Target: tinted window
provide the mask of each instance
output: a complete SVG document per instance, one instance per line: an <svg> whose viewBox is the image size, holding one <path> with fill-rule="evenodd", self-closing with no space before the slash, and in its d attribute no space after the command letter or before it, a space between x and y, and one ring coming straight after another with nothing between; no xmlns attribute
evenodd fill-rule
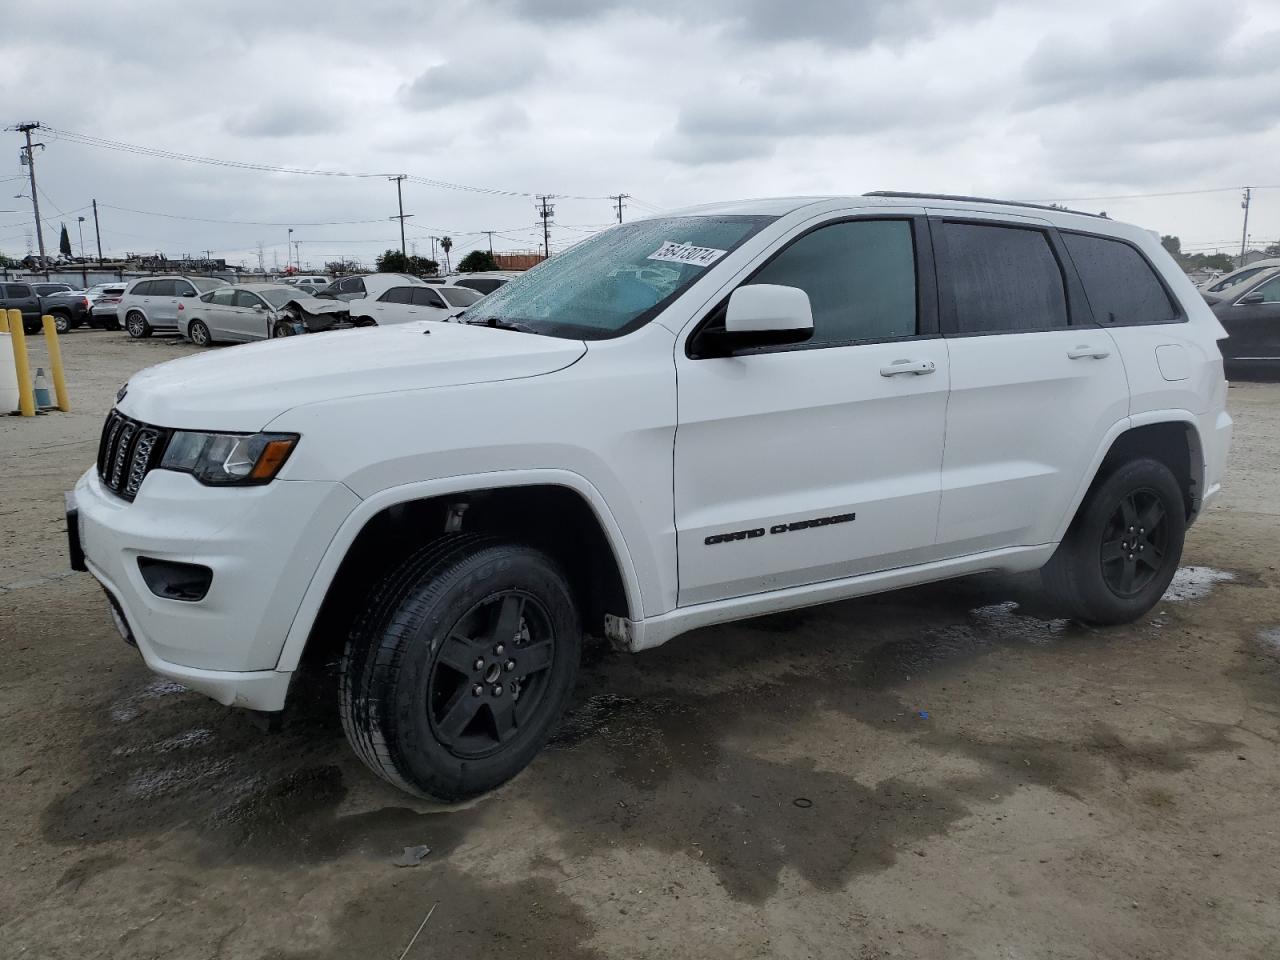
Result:
<svg viewBox="0 0 1280 960"><path fill-rule="evenodd" d="M63 284L41 284L36 286L37 293L41 296L47 296L56 293L67 292L72 289L69 285Z"/></svg>
<svg viewBox="0 0 1280 960"><path fill-rule="evenodd" d="M917 303L914 249L911 222L899 220L845 222L824 227L799 238L752 277L749 283L767 283L798 287L808 294L814 318L814 335L808 343L831 343L910 336L917 332Z"/></svg>
<svg viewBox="0 0 1280 960"><path fill-rule="evenodd" d="M440 308L445 308L446 305L436 290L425 288L417 288L413 290L413 303L418 306L426 306Z"/></svg>
<svg viewBox="0 0 1280 960"><path fill-rule="evenodd" d="M1280 302L1280 275L1263 283L1249 293L1254 294L1259 293L1263 295L1263 301L1269 303Z"/></svg>
<svg viewBox="0 0 1280 960"><path fill-rule="evenodd" d="M133 286L129 295L140 296L146 296L151 295L151 291L153 286L154 281L140 281Z"/></svg>
<svg viewBox="0 0 1280 960"><path fill-rule="evenodd" d="M358 277L343 280L340 288L343 293L355 293L364 294L366 290L363 279Z"/></svg>
<svg viewBox="0 0 1280 960"><path fill-rule="evenodd" d="M245 290L238 290L234 292L234 306L251 308L257 306L265 306L262 301L257 295Z"/></svg>
<svg viewBox="0 0 1280 960"><path fill-rule="evenodd" d="M1013 332L1064 328L1069 324L1062 272L1046 234L1040 230L991 225L944 222L938 231L946 250L946 282L950 283L954 328L958 333Z"/></svg>
<svg viewBox="0 0 1280 960"><path fill-rule="evenodd" d="M393 287L386 292L383 296L379 298L380 302L400 304L408 304L412 303L412 296L413 290L409 287Z"/></svg>
<svg viewBox="0 0 1280 960"><path fill-rule="evenodd" d="M205 295L202 299L219 306L227 306L231 305L235 291L229 288L222 288Z"/></svg>
<svg viewBox="0 0 1280 960"><path fill-rule="evenodd" d="M1063 240L1083 284L1096 322L1104 324L1137 324L1169 321L1178 318L1178 312L1150 265L1134 248L1122 242L1102 237L1064 233Z"/></svg>
<svg viewBox="0 0 1280 960"><path fill-rule="evenodd" d="M456 286L464 287L468 287L484 294L490 293L502 285L504 281L491 278L478 278L476 279L467 279L458 281Z"/></svg>
<svg viewBox="0 0 1280 960"><path fill-rule="evenodd" d="M150 291L150 296L177 296L177 284L172 280L156 280L151 282Z"/></svg>
<svg viewBox="0 0 1280 960"><path fill-rule="evenodd" d="M179 280L173 281L176 296L192 296L197 294L197 288L187 281ZM213 289L210 287L206 287L202 289Z"/></svg>
<svg viewBox="0 0 1280 960"><path fill-rule="evenodd" d="M25 284L9 284L5 286L6 296L17 298L25 298L33 296L32 288Z"/></svg>

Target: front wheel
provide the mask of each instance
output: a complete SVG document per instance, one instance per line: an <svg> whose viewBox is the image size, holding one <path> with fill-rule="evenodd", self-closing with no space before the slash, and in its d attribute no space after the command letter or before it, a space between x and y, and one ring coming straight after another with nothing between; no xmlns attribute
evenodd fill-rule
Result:
<svg viewBox="0 0 1280 960"><path fill-rule="evenodd" d="M1041 573L1048 593L1065 614L1090 623L1107 625L1131 622L1146 614L1164 595L1179 565L1186 531L1186 509L1181 488L1170 469L1158 460L1142 459L1122 464L1090 491L1063 541Z"/></svg>
<svg viewBox="0 0 1280 960"><path fill-rule="evenodd" d="M272 338L278 338L292 336L296 334L296 330L294 325L294 321L290 319L283 319L275 322L271 334Z"/></svg>
<svg viewBox="0 0 1280 960"><path fill-rule="evenodd" d="M137 311L130 311L125 318L125 325L129 336L135 339L140 339L152 336L153 330L143 314Z"/></svg>
<svg viewBox="0 0 1280 960"><path fill-rule="evenodd" d="M374 771L401 789L453 803L494 788L522 771L549 737L571 694L579 662L582 629L565 576L550 558L535 549L465 534L447 536L420 550L385 579L350 635L341 663L341 713L344 729L356 753Z"/></svg>

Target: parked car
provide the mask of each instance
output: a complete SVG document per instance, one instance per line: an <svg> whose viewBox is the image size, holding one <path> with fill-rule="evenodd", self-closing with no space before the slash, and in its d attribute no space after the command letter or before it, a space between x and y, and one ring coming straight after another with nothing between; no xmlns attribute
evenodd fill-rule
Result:
<svg viewBox="0 0 1280 960"><path fill-rule="evenodd" d="M67 293L82 293L85 291L78 291L70 284L59 282L33 282L33 286L38 296L44 297L53 295Z"/></svg>
<svg viewBox="0 0 1280 960"><path fill-rule="evenodd" d="M125 281L99 284L89 289L86 294L90 301L90 326L114 330L120 330L120 321L118 315L118 307L127 285Z"/></svg>
<svg viewBox="0 0 1280 960"><path fill-rule="evenodd" d="M1273 269L1229 289L1227 295L1212 305L1211 309L1230 337L1221 344L1227 372L1244 377L1262 374L1273 376L1280 374L1280 270Z"/></svg>
<svg viewBox="0 0 1280 960"><path fill-rule="evenodd" d="M150 337L156 330L177 331L180 315L184 312L187 300L219 287L228 285L226 280L209 277L164 276L134 280L128 285L117 308L117 315L130 336L134 338Z"/></svg>
<svg viewBox="0 0 1280 960"><path fill-rule="evenodd" d="M350 310L352 323L357 326L372 325L375 321L368 305L376 300L392 286L403 285L426 285L425 281L409 274L393 273L375 273L366 275L352 276L339 279L317 293L317 297L343 300L351 304Z"/></svg>
<svg viewBox="0 0 1280 960"><path fill-rule="evenodd" d="M287 284L310 288L314 292L323 289L329 285L330 281L328 277L321 275L295 275L283 279L282 282Z"/></svg>
<svg viewBox="0 0 1280 960"><path fill-rule="evenodd" d="M424 320L444 320L460 312L482 298L483 294L471 289L453 286L435 286L424 284L405 284L391 287L375 299L365 302L360 311L375 325L386 325Z"/></svg>
<svg viewBox="0 0 1280 960"><path fill-rule="evenodd" d="M97 462L77 481L68 524L71 557L105 586L116 624L152 670L225 703L270 712L308 693L293 681L305 664L337 664L341 721L355 751L379 776L408 791L457 802L503 783L527 764L551 733L572 692L585 632L638 652L698 627L986 571L1041 571L1051 607L1093 625L1121 624L1145 616L1168 589L1190 525L1219 494L1231 435L1217 319L1152 233L1099 216L972 198L883 194L845 198L759 200L701 207L619 225L585 240L475 304L466 322L399 326L372 336L352 331L169 363L133 376L105 422Z"/></svg>
<svg viewBox="0 0 1280 960"><path fill-rule="evenodd" d="M1280 258L1271 258L1263 260L1257 260L1245 266L1200 285L1199 289L1207 296L1222 296L1230 288L1254 278L1264 272L1280 268Z"/></svg>
<svg viewBox="0 0 1280 960"><path fill-rule="evenodd" d="M8 281L0 284L0 309L9 310L15 309L21 311L24 333L35 334L41 329L43 315L41 301L32 284L24 281ZM0 363L6 362L2 357Z"/></svg>
<svg viewBox="0 0 1280 960"><path fill-rule="evenodd" d="M42 314L53 318L57 332L63 334L88 322L91 316L89 299L84 291L60 290L40 295ZM36 284L35 288L38 293L43 285Z"/></svg>
<svg viewBox="0 0 1280 960"><path fill-rule="evenodd" d="M299 287L281 284L257 283L223 286L200 296L181 312L178 322L178 332L196 345L207 346L219 341L244 342L325 330L348 317L347 304L338 301L318 299Z"/></svg>
<svg viewBox="0 0 1280 960"><path fill-rule="evenodd" d="M512 271L490 271L456 275L449 278L448 283L454 286L473 289L483 294L489 294L519 276L520 272Z"/></svg>

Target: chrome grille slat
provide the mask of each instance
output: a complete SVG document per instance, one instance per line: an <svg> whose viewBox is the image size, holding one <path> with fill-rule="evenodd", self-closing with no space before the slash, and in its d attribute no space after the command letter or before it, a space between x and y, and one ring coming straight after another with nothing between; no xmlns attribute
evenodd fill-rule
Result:
<svg viewBox="0 0 1280 960"><path fill-rule="evenodd" d="M108 489L127 500L133 500L147 474L154 469L163 453L169 431L133 420L113 409L109 414L104 425L98 454L97 467L99 478Z"/></svg>

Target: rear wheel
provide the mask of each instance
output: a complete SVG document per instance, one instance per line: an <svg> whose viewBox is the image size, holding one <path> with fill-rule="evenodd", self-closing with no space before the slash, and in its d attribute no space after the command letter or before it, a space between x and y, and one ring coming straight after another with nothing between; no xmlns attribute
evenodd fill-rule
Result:
<svg viewBox="0 0 1280 960"><path fill-rule="evenodd" d="M1086 622L1101 624L1127 623L1142 617L1161 599L1178 567L1185 537L1186 511L1182 491L1170 468L1156 460L1144 459L1124 463L1091 489L1063 541L1041 572L1046 588L1063 612Z"/></svg>
<svg viewBox="0 0 1280 960"><path fill-rule="evenodd" d="M500 785L525 767L549 737L572 692L581 646L579 619L564 575L550 558L534 549L470 535L450 535L419 551L387 578L352 631L341 664L341 714L346 734L357 754L374 771L403 790L448 801L464 800Z"/></svg>
<svg viewBox="0 0 1280 960"><path fill-rule="evenodd" d="M192 343L198 346L206 347L214 343L210 332L205 322L198 320L194 320L189 324L188 331L188 335Z"/></svg>
<svg viewBox="0 0 1280 960"><path fill-rule="evenodd" d="M53 319L56 332L60 335L66 334L72 327L69 316L63 313L51 313Z"/></svg>
<svg viewBox="0 0 1280 960"><path fill-rule="evenodd" d="M125 317L125 326L130 337L138 339L150 337L154 330L140 311L130 311Z"/></svg>

